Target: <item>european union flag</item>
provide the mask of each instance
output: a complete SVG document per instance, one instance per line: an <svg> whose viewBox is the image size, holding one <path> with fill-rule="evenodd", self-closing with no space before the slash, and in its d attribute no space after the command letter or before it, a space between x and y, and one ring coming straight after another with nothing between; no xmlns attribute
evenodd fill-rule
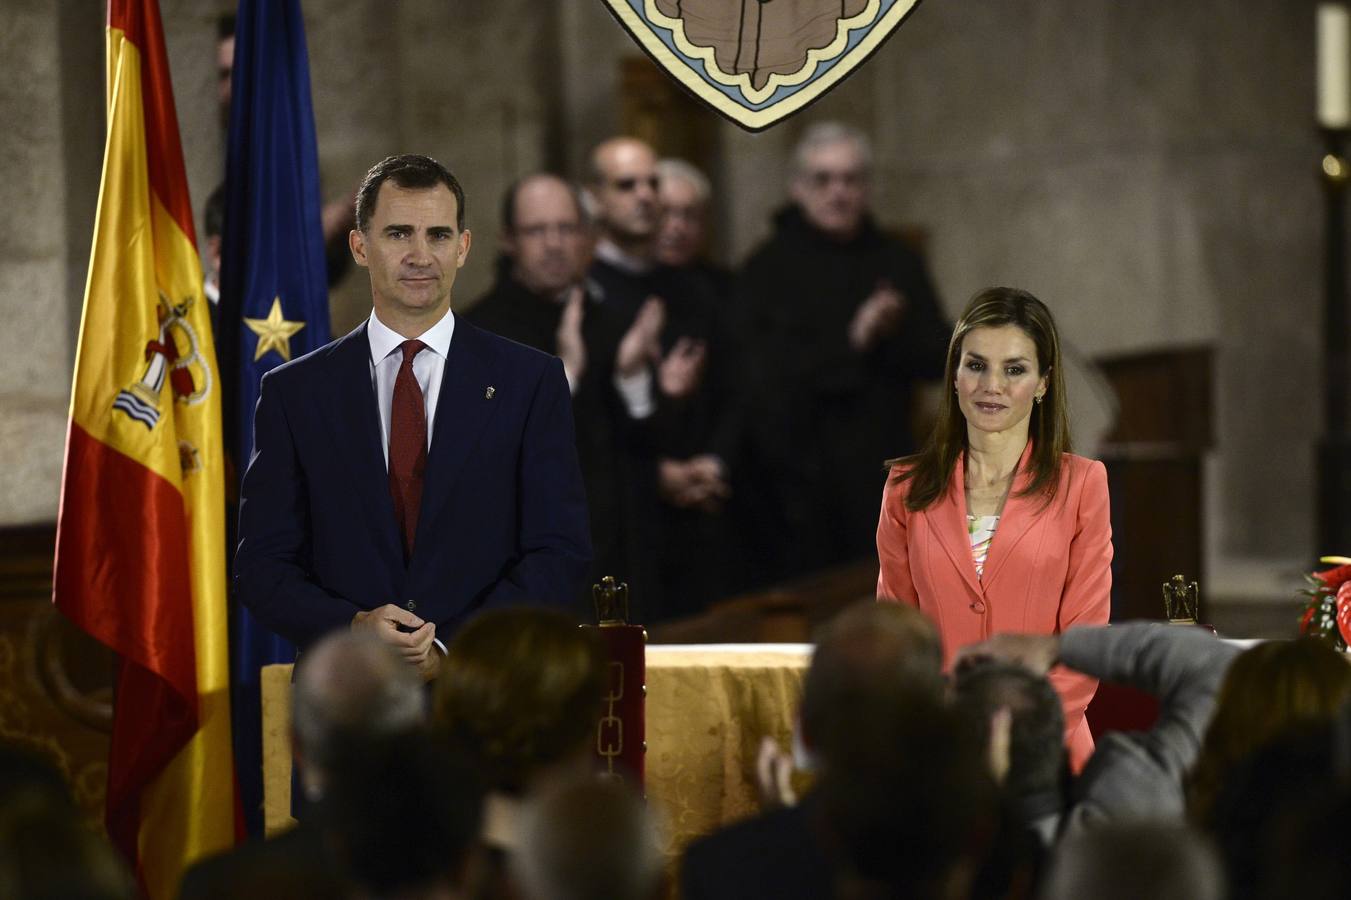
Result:
<svg viewBox="0 0 1351 900"><path fill-rule="evenodd" d="M225 211L221 271L222 379L233 380L226 390L226 428L235 434L236 478L241 477L252 450L254 413L262 376L267 370L328 343L330 336L326 268L316 143L304 29L299 0L241 0L237 14L225 192ZM232 604L232 696L236 769L247 828L252 835L262 833L261 729L259 684L262 665L295 660L294 647L255 621L240 604Z"/></svg>

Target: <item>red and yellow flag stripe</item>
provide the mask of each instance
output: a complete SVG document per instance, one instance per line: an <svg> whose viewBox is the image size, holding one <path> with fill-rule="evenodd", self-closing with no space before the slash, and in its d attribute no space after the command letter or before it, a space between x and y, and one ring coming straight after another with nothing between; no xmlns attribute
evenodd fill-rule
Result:
<svg viewBox="0 0 1351 900"><path fill-rule="evenodd" d="M119 654L121 661L109 766L107 821L110 835L132 860L150 897L173 897L183 869L199 856L231 846L236 836L233 768L229 727L223 448L220 387L157 0L111 0L107 32L108 127L102 180L76 363L58 531L54 600L65 615Z"/></svg>

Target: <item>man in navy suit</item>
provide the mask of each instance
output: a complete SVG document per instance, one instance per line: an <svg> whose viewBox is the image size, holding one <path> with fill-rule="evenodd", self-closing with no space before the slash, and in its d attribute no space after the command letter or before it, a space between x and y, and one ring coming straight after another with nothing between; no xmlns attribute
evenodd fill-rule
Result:
<svg viewBox="0 0 1351 900"><path fill-rule="evenodd" d="M452 174L427 156L385 158L369 171L358 193L350 246L355 262L369 271L374 310L369 319L350 334L265 375L256 414L254 450L243 482L234 583L239 597L260 620L303 650L328 632L348 628L368 631L393 646L428 680L439 670L439 642L479 609L528 603L565 606L577 595L591 553L586 504L576 453L568 386L560 360L482 331L451 313L451 286L471 247L462 188Z"/></svg>

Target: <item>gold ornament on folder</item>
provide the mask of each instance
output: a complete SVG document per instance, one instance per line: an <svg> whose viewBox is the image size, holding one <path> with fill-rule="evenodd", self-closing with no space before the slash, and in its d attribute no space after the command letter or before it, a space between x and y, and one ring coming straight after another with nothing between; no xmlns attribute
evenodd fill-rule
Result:
<svg viewBox="0 0 1351 900"><path fill-rule="evenodd" d="M628 624L629 612L629 589L627 583L617 583L614 577L606 575L599 584L593 584L593 597L597 616L600 626Z"/></svg>
<svg viewBox="0 0 1351 900"><path fill-rule="evenodd" d="M1196 624L1199 605L1199 588L1196 581L1186 582L1182 574L1178 574L1162 584L1162 590L1166 614L1170 624Z"/></svg>

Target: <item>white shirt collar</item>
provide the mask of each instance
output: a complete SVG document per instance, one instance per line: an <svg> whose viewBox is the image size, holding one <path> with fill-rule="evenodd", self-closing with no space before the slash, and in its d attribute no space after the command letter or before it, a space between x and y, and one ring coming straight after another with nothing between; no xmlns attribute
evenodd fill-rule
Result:
<svg viewBox="0 0 1351 900"><path fill-rule="evenodd" d="M395 350L407 339L381 322L373 309L368 321L367 333L373 362L378 363ZM453 311L447 310L446 314L433 326L417 337L430 349L434 351L443 358L447 357L453 334L455 323Z"/></svg>
<svg viewBox="0 0 1351 900"><path fill-rule="evenodd" d="M620 270L637 275L645 274L654 268L653 260L628 254L609 238L603 237L597 241L594 251L596 257Z"/></svg>

